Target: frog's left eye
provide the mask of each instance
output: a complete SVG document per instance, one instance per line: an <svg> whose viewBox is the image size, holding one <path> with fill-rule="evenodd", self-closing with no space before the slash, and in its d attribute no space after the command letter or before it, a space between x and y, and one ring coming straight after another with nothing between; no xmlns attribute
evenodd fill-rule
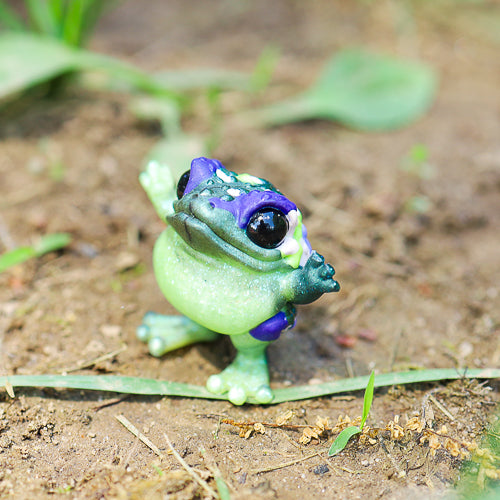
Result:
<svg viewBox="0 0 500 500"><path fill-rule="evenodd" d="M177 195L178 199L181 199L184 193L190 177L190 170L184 172L180 178L177 185Z"/></svg>
<svg viewBox="0 0 500 500"><path fill-rule="evenodd" d="M251 217L246 228L246 234L252 242L263 248L270 249L276 248L284 239L288 231L288 220L284 213L277 209L268 207L270 208L263 208L255 212Z"/></svg>

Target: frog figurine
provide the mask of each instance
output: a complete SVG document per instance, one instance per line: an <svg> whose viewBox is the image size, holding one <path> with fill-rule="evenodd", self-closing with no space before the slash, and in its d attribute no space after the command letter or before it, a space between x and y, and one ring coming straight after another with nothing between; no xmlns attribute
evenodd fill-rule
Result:
<svg viewBox="0 0 500 500"><path fill-rule="evenodd" d="M247 174L237 174L228 170L217 160L201 157L193 160L190 169L181 176L176 185L169 167L152 161L140 176L140 181L160 217L169 224L156 242L153 255L154 271L161 290L167 299L183 316L168 316L147 312L137 330L138 339L148 343L150 354L158 357L169 351L200 341L213 341L221 334L229 335L237 352L235 360L219 374L209 376L207 390L216 394L225 394L234 405L241 405L248 400L263 404L270 403L274 397L269 385L269 376L265 351L269 343L279 338L280 334L294 326L296 313L294 305L311 303L325 293L339 291L339 283L332 278L335 271L319 254L311 249L298 207L266 180Z"/></svg>

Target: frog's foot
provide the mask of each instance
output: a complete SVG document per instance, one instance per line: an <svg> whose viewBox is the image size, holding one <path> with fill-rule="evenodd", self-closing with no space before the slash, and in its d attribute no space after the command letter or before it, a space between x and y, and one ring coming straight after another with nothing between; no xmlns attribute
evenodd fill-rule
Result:
<svg viewBox="0 0 500 500"><path fill-rule="evenodd" d="M219 374L210 376L206 385L208 390L213 393L220 394L228 393L228 398L230 402L236 405L243 405L249 398L261 404L266 404L271 402L274 397L269 385L269 377L266 358L263 350L261 357L254 354L249 356L241 352L238 353L234 362Z"/></svg>
<svg viewBox="0 0 500 500"><path fill-rule="evenodd" d="M220 335L204 327L183 316L167 316L148 311L143 318L142 324L137 327L137 337L142 341L148 344L149 350L152 355L156 357L160 357L165 353L194 343L214 340Z"/></svg>
<svg viewBox="0 0 500 500"><path fill-rule="evenodd" d="M336 292L340 290L340 286L338 282L332 279L335 273L334 268L329 264L325 263L325 260L323 256L314 251L313 251L306 264L304 270L312 286L316 288L323 293L332 292Z"/></svg>
<svg viewBox="0 0 500 500"><path fill-rule="evenodd" d="M159 163L155 161L150 161L145 169L139 176L139 180L143 188L148 195L160 217L164 218L173 212L172 201L176 199L175 190L175 183L170 170L168 166Z"/></svg>

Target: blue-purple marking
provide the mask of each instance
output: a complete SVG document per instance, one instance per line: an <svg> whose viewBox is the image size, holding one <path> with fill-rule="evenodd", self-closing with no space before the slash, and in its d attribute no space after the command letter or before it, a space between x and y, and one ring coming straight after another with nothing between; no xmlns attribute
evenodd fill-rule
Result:
<svg viewBox="0 0 500 500"><path fill-rule="evenodd" d="M231 201L226 201L219 198L212 198L209 200L212 206L223 209L233 214L240 228L245 228L251 216L260 208L269 207L275 208L281 210L284 214L297 209L296 205L282 195L273 191L268 191L254 190L236 197Z"/></svg>
<svg viewBox="0 0 500 500"><path fill-rule="evenodd" d="M290 325L284 312L280 312L249 331L250 335L256 339L262 341L273 341L279 338L282 331L291 328L295 325L295 318L293 325Z"/></svg>

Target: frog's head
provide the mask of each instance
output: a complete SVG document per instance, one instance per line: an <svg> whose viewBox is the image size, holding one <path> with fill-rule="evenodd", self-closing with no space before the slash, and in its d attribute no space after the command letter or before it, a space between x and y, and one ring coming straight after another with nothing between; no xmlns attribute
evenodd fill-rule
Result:
<svg viewBox="0 0 500 500"><path fill-rule="evenodd" d="M219 161L202 157L192 160L191 169L182 175L177 186L177 194L178 200L174 202L174 213L166 219L187 244L196 251L222 259L228 259L257 270L266 271L289 267L296 268L304 265L311 253L311 247L308 241L300 212L296 206L267 181L247 174L237 174L226 169Z"/></svg>

